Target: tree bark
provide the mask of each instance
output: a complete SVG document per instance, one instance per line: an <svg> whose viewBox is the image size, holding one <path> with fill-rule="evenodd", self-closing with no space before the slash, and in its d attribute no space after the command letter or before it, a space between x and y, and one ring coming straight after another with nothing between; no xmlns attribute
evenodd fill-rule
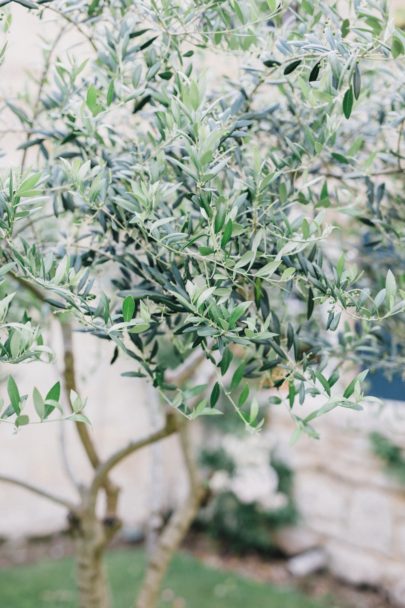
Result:
<svg viewBox="0 0 405 608"><path fill-rule="evenodd" d="M161 585L171 561L175 553L190 527L197 513L206 491L204 485L199 479L197 468L193 456L186 427L181 425L179 429L179 435L188 476L189 486L189 493L184 503L177 508L164 529L152 554L148 560L145 578L136 603L136 608L156 608L159 598Z"/></svg>
<svg viewBox="0 0 405 608"><path fill-rule="evenodd" d="M92 516L86 515L79 521L76 539L76 558L77 580L79 595L79 608L110 608L111 604L111 597L103 560L104 552L107 540L105 535L103 523Z"/></svg>
<svg viewBox="0 0 405 608"><path fill-rule="evenodd" d="M155 608L158 602L160 593L161 585L173 556L191 525L198 511L203 496L205 492L201 487L193 496L189 496L184 504L178 509L174 513L162 534L157 547L154 553L148 562L146 575L136 604L136 608Z"/></svg>
<svg viewBox="0 0 405 608"><path fill-rule="evenodd" d="M162 527L163 520L162 515L162 492L164 477L164 460L161 442L157 442L151 445L150 452L150 473L149 506L149 514L146 531L146 551L148 556L153 554L159 538L159 532ZM148 382L146 385L147 407L150 423L150 432L154 432L163 426L164 422L164 413L161 405L158 391Z"/></svg>

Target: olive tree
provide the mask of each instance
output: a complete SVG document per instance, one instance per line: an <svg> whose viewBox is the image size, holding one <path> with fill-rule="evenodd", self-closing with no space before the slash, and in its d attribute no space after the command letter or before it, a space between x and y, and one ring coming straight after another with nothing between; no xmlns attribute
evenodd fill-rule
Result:
<svg viewBox="0 0 405 608"><path fill-rule="evenodd" d="M64 388L69 400L72 418L94 473L88 486L79 488L76 502L67 501L23 482L24 486L66 506L77 541L78 583L81 607L107 607L110 601L103 565L103 551L120 526L118 506L119 490L111 476L115 466L134 452L175 432L180 434L190 486L189 497L172 516L151 553L137 607L155 607L160 584L172 554L189 527L204 493L187 434L188 422L202 415L222 415L225 402L246 427L259 432L267 408L283 402L300 432L318 437L312 421L336 407L362 409L364 370L348 380L346 371L365 354L375 362L382 358L378 330L404 310L403 278L395 264L378 276L365 271L360 246L371 230L378 230L377 248L387 240L400 256L404 233L399 204L403 202L404 34L394 27L386 2L280 2L269 0L172 1L158 0L27 1L18 2L55 23L55 37L45 45L43 68L35 90L16 99L4 98L4 112L13 113L21 125L21 166L4 174L0 201L1 273L4 285L1 357L13 362L47 356L39 329L48 310L60 320L65 352ZM121 446L104 461L98 454L97 439L87 425L76 381L72 332L75 327L114 344L114 360L124 355L134 364L129 376L142 377L153 386L165 407L163 426L143 439ZM34 421L14 380L8 380L9 402L1 418L19 427ZM59 383L45 397L34 388L33 401L37 418L44 423L59 410ZM203 384L192 383L193 371L203 361L209 379ZM306 415L301 415L299 405L316 396L323 404ZM257 385L273 387L265 401L258 398ZM60 44L74 32L71 52L60 51ZM99 495L105 495L105 514L100 518L96 509ZM168 369L167 350L180 365L176 373ZM8 306L14 289L16 312ZM21 483L3 475L4 482Z"/></svg>

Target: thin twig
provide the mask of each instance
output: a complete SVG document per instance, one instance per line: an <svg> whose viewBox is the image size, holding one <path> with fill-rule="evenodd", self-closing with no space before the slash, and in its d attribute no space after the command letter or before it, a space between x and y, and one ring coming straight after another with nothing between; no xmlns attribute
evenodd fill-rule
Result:
<svg viewBox="0 0 405 608"><path fill-rule="evenodd" d="M397 149L396 151L397 155L398 171L402 172L403 171L401 155L401 140L404 128L405 122L405 118L401 121L400 125L397 143Z"/></svg>
<svg viewBox="0 0 405 608"><path fill-rule="evenodd" d="M66 31L66 24L60 30L58 34L53 41L48 53L46 59L39 82L37 93L32 112L32 124L34 124L39 114L41 98L44 87L47 80L53 54L58 44ZM27 145L31 138L32 134L30 131L27 135L23 152L21 163L21 172L23 172L25 166L28 150Z"/></svg>
<svg viewBox="0 0 405 608"><path fill-rule="evenodd" d="M43 497L70 510L71 512L75 512L77 509L73 503L66 499L53 494L39 487L33 485L27 482L22 481L7 475L0 475L0 482L9 483Z"/></svg>
<svg viewBox="0 0 405 608"><path fill-rule="evenodd" d="M82 36L86 38L93 50L97 52L97 47L92 38L81 26L80 24L76 22L66 14L56 9L52 6L48 4L44 4L44 9L49 10L58 15L59 17L64 19L68 23L76 29Z"/></svg>

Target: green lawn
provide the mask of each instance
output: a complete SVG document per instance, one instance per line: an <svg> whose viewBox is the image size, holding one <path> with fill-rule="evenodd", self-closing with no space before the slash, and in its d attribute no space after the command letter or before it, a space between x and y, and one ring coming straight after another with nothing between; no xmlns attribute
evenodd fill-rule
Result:
<svg viewBox="0 0 405 608"><path fill-rule="evenodd" d="M164 586L161 608L331 608L331 602L321 604L294 591L256 583L229 573L219 572L202 564L188 555L182 554L175 558ZM73 563L71 558L0 570L0 608L73 608L77 605L73 577ZM143 566L143 553L138 550L121 550L111 552L108 557L108 565L114 596L114 608L132 608L135 589L141 578Z"/></svg>

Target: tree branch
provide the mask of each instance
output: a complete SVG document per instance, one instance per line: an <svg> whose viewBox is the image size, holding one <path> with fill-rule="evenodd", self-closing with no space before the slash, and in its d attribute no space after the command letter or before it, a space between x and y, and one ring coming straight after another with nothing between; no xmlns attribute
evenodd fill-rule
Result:
<svg viewBox="0 0 405 608"><path fill-rule="evenodd" d="M65 421L62 420L59 424L59 443L61 455L62 466L65 472L67 477L71 483L79 492L81 488L81 484L76 477L74 473L68 458L67 452L65 426Z"/></svg>
<svg viewBox="0 0 405 608"><path fill-rule="evenodd" d="M70 323L61 322L61 326L64 349L64 385L67 399L71 410L73 411L70 395L72 390L78 393L77 388L73 344L73 333ZM101 460L90 434L88 426L82 422L76 422L75 425L81 442L90 463L95 471L101 466ZM115 515L118 500L119 488L111 482L106 474L100 487L104 488L106 495L107 509L107 513L110 517Z"/></svg>
<svg viewBox="0 0 405 608"><path fill-rule="evenodd" d="M75 20L71 18L66 14L56 9L51 5L44 3L44 8L53 12L63 19L72 26L84 37L95 52L98 50L96 45L93 40L92 36L87 33L81 26L81 24L76 22Z"/></svg>
<svg viewBox="0 0 405 608"><path fill-rule="evenodd" d="M89 503L94 506L99 489L104 485L106 478L111 470L126 458L137 451L170 435L178 431L182 423L178 421L177 417L171 413L166 414L166 421L165 425L162 429L151 434L139 440L130 442L124 447L118 450L99 466L96 472L89 490Z"/></svg>
<svg viewBox="0 0 405 608"><path fill-rule="evenodd" d="M73 408L71 402L71 391L78 392L76 378L73 345L73 333L70 323L62 322L61 326L64 354L64 370L63 374L66 397L72 412ZM75 425L84 449L90 462L95 470L100 464L100 459L91 437L87 426L81 422L76 422Z"/></svg>
<svg viewBox="0 0 405 608"><path fill-rule="evenodd" d="M64 364L64 370L63 374L66 397L71 410L73 412L70 396L72 390L78 393L75 370L73 344L73 333L70 323L61 321L60 324L62 333ZM88 428L84 423L76 422L75 425L82 444L88 458L94 469L98 467L101 461L89 433ZM35 285L10 271L10 276L22 287L28 291L41 302L46 302L46 299L42 291Z"/></svg>
<svg viewBox="0 0 405 608"><path fill-rule="evenodd" d="M43 489L26 482L17 479L10 476L4 475L0 475L0 482L9 483L43 497L49 500L66 508L72 512L76 512L77 508L74 504L68 500L53 494Z"/></svg>
<svg viewBox="0 0 405 608"><path fill-rule="evenodd" d="M23 288L28 291L37 299L41 302L45 303L46 299L42 291L34 284L10 271L9 274L11 278Z"/></svg>
<svg viewBox="0 0 405 608"><path fill-rule="evenodd" d="M72 412L73 411L70 395L72 390L78 393L76 380L73 341L73 333L70 323L60 321L62 335L64 364L63 379L63 383L67 401ZM89 461L94 469L97 469L102 463L90 434L87 426L81 422L75 422L76 429L80 440ZM111 516L115 515L118 500L119 488L109 480L107 475L104 479L102 486L105 490L107 506L107 514ZM46 299L42 291L35 285L21 277L10 272L10 276L22 287L28 291L41 302L46 302Z"/></svg>
<svg viewBox="0 0 405 608"><path fill-rule="evenodd" d="M74 361L73 340L73 333L70 323L60 321L63 345L64 369L63 375L66 398L72 412L73 412L70 396L72 390L77 392L77 386ZM97 468L101 462L86 425L80 422L76 422L75 425L83 447L93 468ZM35 285L10 271L10 276L22 287L31 293L37 299L42 302L46 302L46 299L42 291Z"/></svg>
<svg viewBox="0 0 405 608"><path fill-rule="evenodd" d="M368 177L378 177L399 175L403 173L403 169L397 169L389 169L377 171L367 173L346 173L338 174L331 172L318 172L317 170L313 170L309 171L310 174L320 176L318 177L333 178L339 180L351 179L355 180L358 179L362 179Z"/></svg>
<svg viewBox="0 0 405 608"><path fill-rule="evenodd" d="M39 82L36 98L33 107L31 123L34 125L39 113L42 93L46 82L51 64L52 57L58 44L65 33L66 25L60 29L58 34L55 38L48 52ZM23 172L27 158L28 146L26 145L23 150L21 165L21 172ZM26 138L25 144L29 143L31 139L31 132L28 132Z"/></svg>

